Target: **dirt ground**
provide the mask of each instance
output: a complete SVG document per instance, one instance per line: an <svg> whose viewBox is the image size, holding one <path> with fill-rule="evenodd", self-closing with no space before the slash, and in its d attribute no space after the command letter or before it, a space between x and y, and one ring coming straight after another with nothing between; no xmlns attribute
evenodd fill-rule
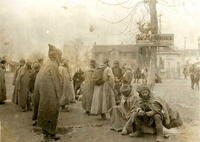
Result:
<svg viewBox="0 0 200 142"><path fill-rule="evenodd" d="M163 98L174 108L178 110L181 114L184 120L184 124L181 128L166 130L164 131L169 134L171 138L164 140L167 142L200 142L200 93L197 89L195 90L190 89L190 80L179 79L181 80L166 80L161 84L157 84L154 92ZM58 129L58 133L61 137L61 140L57 142L123 142L155 142L155 136L151 135L146 135L142 138L131 138L128 136L121 136L120 133L114 132L110 130L109 120L103 121L98 120L97 116L86 116L81 108L81 102L74 103L70 106L71 110L70 112L61 112L59 118ZM10 102L12 95L13 88L12 83L12 78L13 74L9 73L6 76L7 92L7 96L8 100L6 104L0 106L0 142L40 142L42 138L39 128L33 128L31 119L32 115L32 112L21 112L18 106L15 105Z"/></svg>

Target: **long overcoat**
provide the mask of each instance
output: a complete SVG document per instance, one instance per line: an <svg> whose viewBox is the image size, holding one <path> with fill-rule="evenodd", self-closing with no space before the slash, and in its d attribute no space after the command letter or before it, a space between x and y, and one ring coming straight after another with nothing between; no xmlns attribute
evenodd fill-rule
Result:
<svg viewBox="0 0 200 142"><path fill-rule="evenodd" d="M2 102L6 100L6 90L5 77L5 72L0 66L0 102Z"/></svg>
<svg viewBox="0 0 200 142"><path fill-rule="evenodd" d="M56 127L57 125L57 121L59 113L59 102L62 92L61 82L61 78L59 72L58 65L55 61L51 60L49 60L41 69L38 74L36 78L34 92L34 105L33 120L37 120L38 124L42 129L50 134L55 134Z"/></svg>

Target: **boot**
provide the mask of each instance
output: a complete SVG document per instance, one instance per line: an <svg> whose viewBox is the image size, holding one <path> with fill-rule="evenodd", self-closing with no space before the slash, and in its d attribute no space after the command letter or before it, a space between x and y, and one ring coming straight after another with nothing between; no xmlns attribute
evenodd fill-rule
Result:
<svg viewBox="0 0 200 142"><path fill-rule="evenodd" d="M54 139L55 141L60 140L60 137L55 135L51 135L51 139Z"/></svg>
<svg viewBox="0 0 200 142"><path fill-rule="evenodd" d="M143 136L142 132L137 130L137 131L128 135L131 137L142 137Z"/></svg>
<svg viewBox="0 0 200 142"><path fill-rule="evenodd" d="M106 120L106 114L101 114L101 120Z"/></svg>
<svg viewBox="0 0 200 142"><path fill-rule="evenodd" d="M127 135L128 133L127 129L125 128L124 127L121 133L121 135Z"/></svg>
<svg viewBox="0 0 200 142"><path fill-rule="evenodd" d="M160 135L157 135L156 140L156 142L163 142L164 141L164 137Z"/></svg>

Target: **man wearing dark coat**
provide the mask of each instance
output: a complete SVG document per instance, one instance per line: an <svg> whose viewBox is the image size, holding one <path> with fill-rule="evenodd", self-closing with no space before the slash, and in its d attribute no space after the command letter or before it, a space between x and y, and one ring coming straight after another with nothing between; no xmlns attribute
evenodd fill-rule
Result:
<svg viewBox="0 0 200 142"><path fill-rule="evenodd" d="M1 62L0 60L0 104L5 104L5 101L7 97L6 96L6 90L5 75L5 69L4 71L6 61L5 60L1 60L0 58Z"/></svg>
<svg viewBox="0 0 200 142"><path fill-rule="evenodd" d="M60 98L62 94L61 79L59 72L59 68L58 68L61 61L62 52L58 49L52 45L49 44L49 51L48 53L49 61L45 63L41 69L40 70L36 78L34 92L34 100L33 104L34 104L33 116L33 120L37 122L38 126L42 128L42 131L44 135L44 141L55 140L61 139L60 138L56 136L56 130L60 104L59 103Z"/></svg>
<svg viewBox="0 0 200 142"><path fill-rule="evenodd" d="M23 112L28 111L26 110L31 110L30 105L30 101L28 101L29 97L30 97L30 93L29 88L30 77L32 73L31 62L29 61L27 61L25 65L21 68L16 79L16 87L17 91L16 89L18 95L17 100L17 101Z"/></svg>
<svg viewBox="0 0 200 142"><path fill-rule="evenodd" d="M81 68L74 74L73 78L73 82L75 93L77 99L79 94L80 95L79 91L80 92L81 85L85 79L84 78L84 73Z"/></svg>
<svg viewBox="0 0 200 142"><path fill-rule="evenodd" d="M19 65L16 70L14 76L13 81L14 89L12 98L12 102L15 104L18 104L18 100L17 97L18 99L18 94L16 84L16 80L21 68L24 66L25 62L24 58L23 60L22 58L19 62Z"/></svg>

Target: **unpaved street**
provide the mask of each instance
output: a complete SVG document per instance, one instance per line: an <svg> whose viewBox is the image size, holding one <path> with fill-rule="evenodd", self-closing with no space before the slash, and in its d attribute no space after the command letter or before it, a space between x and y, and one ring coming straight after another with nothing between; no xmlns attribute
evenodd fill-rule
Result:
<svg viewBox="0 0 200 142"><path fill-rule="evenodd" d="M199 142L200 140L200 100L200 92L197 90L190 90L190 81L181 79L179 80L166 80L161 84L157 84L155 89L155 93L159 95L171 104L174 108L178 109L182 116L184 120L184 125L180 128L176 129L166 130L166 133L169 133L170 137L166 142ZM114 132L110 130L109 120L105 121L101 121L95 116L88 116L84 114L81 108L81 103L77 102L76 104L71 104L71 112L63 112L60 114L58 128L58 133L61 137L60 142L103 142L101 141L110 142L151 142L155 141L155 137L151 135L147 135L143 138L131 138L128 136L121 136L120 133ZM32 116L32 112L21 112L19 108L11 103L10 102L11 97L13 88L11 84L12 78L12 74L7 74L6 77L8 102L4 105L0 106L1 133L1 142L40 142L42 138L39 128L33 128L31 118Z"/></svg>

